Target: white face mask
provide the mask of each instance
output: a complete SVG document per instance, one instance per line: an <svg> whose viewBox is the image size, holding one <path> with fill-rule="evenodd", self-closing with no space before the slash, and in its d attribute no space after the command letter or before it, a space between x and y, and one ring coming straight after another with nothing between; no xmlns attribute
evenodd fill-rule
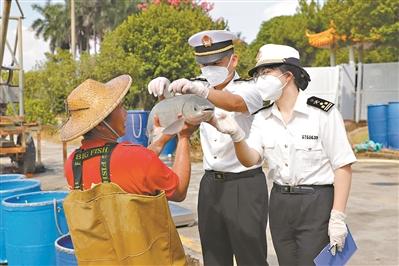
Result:
<svg viewBox="0 0 399 266"><path fill-rule="evenodd" d="M227 67L217 66L206 66L201 68L202 75L206 78L211 87L214 87L223 83L227 78L229 74L228 68L231 62L231 60L232 56L231 56Z"/></svg>
<svg viewBox="0 0 399 266"><path fill-rule="evenodd" d="M257 78L256 82L256 86L261 95L263 101L268 101L266 100L274 101L278 100L282 94L283 90L283 89L287 83L287 81L284 85L279 78L280 77L286 73L283 73L277 77L270 74L266 75L263 75Z"/></svg>

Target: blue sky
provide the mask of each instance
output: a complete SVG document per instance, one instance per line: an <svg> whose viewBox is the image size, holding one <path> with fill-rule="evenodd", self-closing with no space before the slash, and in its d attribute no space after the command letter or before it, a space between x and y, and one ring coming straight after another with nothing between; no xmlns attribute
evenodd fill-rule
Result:
<svg viewBox="0 0 399 266"><path fill-rule="evenodd" d="M214 2L214 8L209 14L215 19L222 17L227 20L230 30L235 33L240 33L246 42L250 42L255 39L262 22L279 15L289 15L294 14L298 5L298 0L217 0L208 2ZM19 0L25 16L23 23L24 70L29 70L33 68L36 62L44 60L44 53L49 51L48 44L41 39L35 38L34 33L30 28L31 24L35 19L39 18L39 14L31 8L31 4L45 4L47 0ZM9 42L12 43L15 33L16 22L10 22L9 29ZM11 9L11 15L18 15L19 12L14 0ZM11 58L7 50L5 57L5 63L9 65ZM56 1L51 2L64 2L63 0Z"/></svg>

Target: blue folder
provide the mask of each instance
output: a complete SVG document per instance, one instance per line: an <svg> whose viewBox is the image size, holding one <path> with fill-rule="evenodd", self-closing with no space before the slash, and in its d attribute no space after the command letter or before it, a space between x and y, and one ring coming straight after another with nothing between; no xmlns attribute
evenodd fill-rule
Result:
<svg viewBox="0 0 399 266"><path fill-rule="evenodd" d="M338 266L345 265L357 249L356 242L355 244L354 240L348 228L348 234L346 238L345 244L343 249L342 252L336 251L336 255L334 257L331 253L330 248L330 244L327 244L314 260L314 263L318 266L333 266L337 265Z"/></svg>

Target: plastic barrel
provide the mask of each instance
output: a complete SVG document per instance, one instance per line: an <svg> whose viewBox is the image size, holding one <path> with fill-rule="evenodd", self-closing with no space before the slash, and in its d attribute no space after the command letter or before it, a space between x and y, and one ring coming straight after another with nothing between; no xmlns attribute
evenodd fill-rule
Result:
<svg viewBox="0 0 399 266"><path fill-rule="evenodd" d="M387 147L387 115L386 117L387 109L387 105L385 104L372 104L367 106L367 111L368 110L367 114L369 139L375 142L380 143L385 147Z"/></svg>
<svg viewBox="0 0 399 266"><path fill-rule="evenodd" d="M4 212L4 223L6 242L6 252L9 265L55 265L55 253L54 242L60 236L68 233L68 230L62 203L68 192L64 191L46 191L44 192L38 192L21 194L4 199L2 203Z"/></svg>
<svg viewBox="0 0 399 266"><path fill-rule="evenodd" d="M161 155L168 156L168 157L172 156L172 155L175 151L177 144L177 137L174 137L168 141L165 145L161 153Z"/></svg>
<svg viewBox="0 0 399 266"><path fill-rule="evenodd" d="M387 109L387 127L388 147L391 149L399 150L399 102L389 102Z"/></svg>
<svg viewBox="0 0 399 266"><path fill-rule="evenodd" d="M146 147L148 144L148 138L146 133L149 111L139 110L127 110L127 116L125 124L125 135L119 138L119 142L125 141L129 141Z"/></svg>
<svg viewBox="0 0 399 266"><path fill-rule="evenodd" d="M69 235L64 235L55 240L56 260L56 265L59 266L72 266L78 265L76 259L72 241L70 235L68 234Z"/></svg>
<svg viewBox="0 0 399 266"><path fill-rule="evenodd" d="M26 178L26 176L22 174L0 174L0 182L4 181L13 180L21 179Z"/></svg>
<svg viewBox="0 0 399 266"><path fill-rule="evenodd" d="M36 191L40 191L40 181L31 179L32 180L28 180L21 179L19 180L12 180L4 181L0 182L0 203L4 199L14 195L23 193ZM0 204L0 263L6 263L7 259L5 245L5 235L4 212L2 204Z"/></svg>

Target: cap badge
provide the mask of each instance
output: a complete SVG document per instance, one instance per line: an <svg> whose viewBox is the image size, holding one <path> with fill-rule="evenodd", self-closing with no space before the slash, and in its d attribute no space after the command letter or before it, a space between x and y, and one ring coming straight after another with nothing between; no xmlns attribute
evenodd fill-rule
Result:
<svg viewBox="0 0 399 266"><path fill-rule="evenodd" d="M210 47L212 44L213 40L208 35L204 35L202 38L202 44L206 47Z"/></svg>

